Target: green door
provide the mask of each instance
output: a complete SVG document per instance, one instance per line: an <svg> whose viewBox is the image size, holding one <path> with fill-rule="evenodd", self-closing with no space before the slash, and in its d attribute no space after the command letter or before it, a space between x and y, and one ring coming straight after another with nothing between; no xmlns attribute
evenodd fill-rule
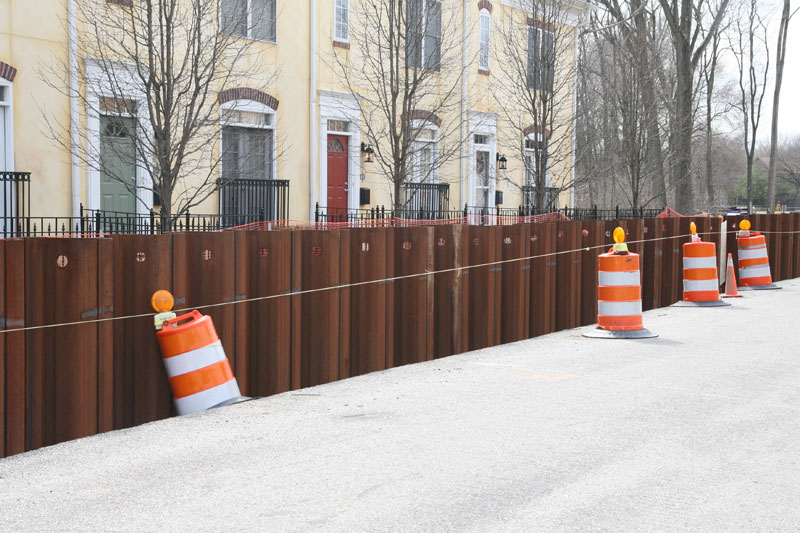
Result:
<svg viewBox="0 0 800 533"><path fill-rule="evenodd" d="M101 140L100 145L101 179L101 210L129 213L136 213L135 197L133 192L136 182L136 157L133 133L135 129L134 118L113 116L100 116L100 123Z"/></svg>

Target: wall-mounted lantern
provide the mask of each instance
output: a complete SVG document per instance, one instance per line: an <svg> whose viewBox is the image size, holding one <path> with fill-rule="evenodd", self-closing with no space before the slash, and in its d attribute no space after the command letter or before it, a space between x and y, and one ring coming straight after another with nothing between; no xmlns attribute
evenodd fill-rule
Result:
<svg viewBox="0 0 800 533"><path fill-rule="evenodd" d="M373 162L373 158L374 150L371 146L366 144L367 143L362 142L361 145L361 152L365 154L366 154L365 162L369 163Z"/></svg>
<svg viewBox="0 0 800 533"><path fill-rule="evenodd" d="M496 160L498 165L498 169L502 170L506 170L507 168L507 159L505 155L498 153L496 155Z"/></svg>

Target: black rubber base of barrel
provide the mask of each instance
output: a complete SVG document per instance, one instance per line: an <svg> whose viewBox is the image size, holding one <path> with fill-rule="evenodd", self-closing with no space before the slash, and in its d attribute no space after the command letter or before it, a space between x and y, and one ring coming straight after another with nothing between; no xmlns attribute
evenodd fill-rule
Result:
<svg viewBox="0 0 800 533"><path fill-rule="evenodd" d="M768 284L770 285L748 286L739 286L738 289L739 291L756 290L775 290L783 288L774 284Z"/></svg>
<svg viewBox="0 0 800 533"><path fill-rule="evenodd" d="M658 337L658 335L646 329L629 331L615 331L605 330L597 327L595 328L587 329L581 334L585 337L593 338L616 339L641 339Z"/></svg>
<svg viewBox="0 0 800 533"><path fill-rule="evenodd" d="M229 399L225 401L211 407L210 409L212 409L226 406L253 400L254 398L242 396L237 397Z"/></svg>
<svg viewBox="0 0 800 533"><path fill-rule="evenodd" d="M680 300L671 306L674 307L715 307L730 306L731 304L722 300L697 302Z"/></svg>

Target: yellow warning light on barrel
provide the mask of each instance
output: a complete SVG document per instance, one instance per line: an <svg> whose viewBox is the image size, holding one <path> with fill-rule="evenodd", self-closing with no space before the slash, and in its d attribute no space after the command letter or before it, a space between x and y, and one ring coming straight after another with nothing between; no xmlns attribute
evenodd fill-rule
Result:
<svg viewBox="0 0 800 533"><path fill-rule="evenodd" d="M619 244L624 243L625 239L625 232L623 228L622 227L618 227L614 230L613 235L614 241Z"/></svg>
<svg viewBox="0 0 800 533"><path fill-rule="evenodd" d="M751 224L749 220L745 219L741 221L739 225L741 230L748 230L751 228Z"/></svg>
<svg viewBox="0 0 800 533"><path fill-rule="evenodd" d="M172 294L165 290L158 290L151 296L151 304L154 310L158 313L162 313L171 311L174 305L174 298Z"/></svg>
<svg viewBox="0 0 800 533"><path fill-rule="evenodd" d="M697 233L697 227L695 223L691 221L690 226L690 231L692 235L696 235Z"/></svg>

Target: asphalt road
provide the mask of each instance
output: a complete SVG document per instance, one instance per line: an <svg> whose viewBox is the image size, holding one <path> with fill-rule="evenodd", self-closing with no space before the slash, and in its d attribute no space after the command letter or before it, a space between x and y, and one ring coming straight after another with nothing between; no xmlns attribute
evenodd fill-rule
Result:
<svg viewBox="0 0 800 533"><path fill-rule="evenodd" d="M748 292L731 307L710 309L667 308L645 313L645 325L661 337L638 341L585 339L575 330L380 373L94 437L0 460L0 529L6 531L57 530L461 531L618 530L637 531L796 531L800 529L800 280L783 282L783 291Z"/></svg>

